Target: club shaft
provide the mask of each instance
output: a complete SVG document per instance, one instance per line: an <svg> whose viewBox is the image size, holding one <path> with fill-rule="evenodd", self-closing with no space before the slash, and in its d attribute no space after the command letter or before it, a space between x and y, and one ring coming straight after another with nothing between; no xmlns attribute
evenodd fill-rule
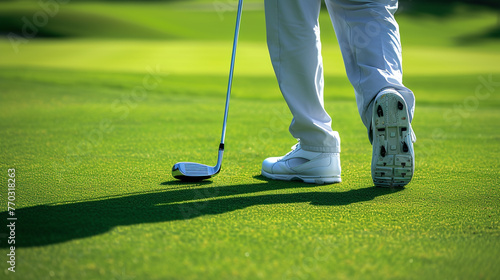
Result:
<svg viewBox="0 0 500 280"><path fill-rule="evenodd" d="M193 165L194 169L199 169L200 164L193 163L179 163L175 164L172 170L173 177L183 180L193 179L198 180L209 178L219 173L221 167L224 150L224 145L227 121L228 115L229 103L232 85L233 76L237 45L239 34L242 10L242 4L243 0L239 0L238 5L236 22L230 68L229 76L223 122L221 141L219 147L217 163L214 167L207 167L211 168L207 174L203 174L200 176L199 170L195 170L193 174ZM191 167L191 171L187 171L185 167L189 165ZM202 166L206 167L205 165Z"/></svg>
<svg viewBox="0 0 500 280"><path fill-rule="evenodd" d="M242 10L242 4L243 0L239 0L238 5L236 23L233 44L231 60L229 75L225 106L223 123L221 139L219 147L217 163L214 170L220 171L224 150L224 146L226 130L228 114L230 97L231 93L234 69L235 59L240 27L241 18Z"/></svg>
<svg viewBox="0 0 500 280"><path fill-rule="evenodd" d="M235 31L233 45L231 60L229 75L227 91L225 107L223 125L222 129L221 142L219 142L223 145L225 141L226 128L228 115L229 104L232 86L233 77L235 60L240 26L242 10L242 4L243 0L239 0L237 14Z"/></svg>

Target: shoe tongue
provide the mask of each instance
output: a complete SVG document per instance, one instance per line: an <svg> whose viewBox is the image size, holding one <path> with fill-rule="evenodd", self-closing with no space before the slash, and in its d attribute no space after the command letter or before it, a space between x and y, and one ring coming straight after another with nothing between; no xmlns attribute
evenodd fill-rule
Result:
<svg viewBox="0 0 500 280"><path fill-rule="evenodd" d="M284 158L295 152L295 151L300 149L300 143L298 143L296 144L291 147L291 151L289 152L284 156L282 157Z"/></svg>

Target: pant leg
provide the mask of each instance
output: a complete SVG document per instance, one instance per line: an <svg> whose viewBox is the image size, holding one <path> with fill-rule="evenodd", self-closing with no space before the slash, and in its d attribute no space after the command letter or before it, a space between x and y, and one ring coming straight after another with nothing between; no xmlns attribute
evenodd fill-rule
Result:
<svg viewBox="0 0 500 280"><path fill-rule="evenodd" d="M402 95L406 102L409 110L410 120L413 118L415 101L413 92L404 86L402 82L402 60L399 28L394 16L398 6L398 0L325 0L327 5L341 50L347 74L350 81L354 88L359 112L363 122L367 128L371 141L370 125L371 127L372 106L374 99L379 92L386 88L394 88Z"/></svg>
<svg viewBox="0 0 500 280"><path fill-rule="evenodd" d="M331 130L331 118L324 109L323 90L324 83L319 25L318 19L322 0L265 0L266 27L268 47L273 67L282 93L293 116L290 131L293 136L299 140L303 149L311 151L332 152L340 152L340 139L337 132Z"/></svg>

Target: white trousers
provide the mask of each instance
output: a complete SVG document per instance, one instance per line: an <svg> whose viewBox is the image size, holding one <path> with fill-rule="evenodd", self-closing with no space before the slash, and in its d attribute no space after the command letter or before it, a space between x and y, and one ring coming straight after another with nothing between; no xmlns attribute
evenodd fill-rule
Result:
<svg viewBox="0 0 500 280"><path fill-rule="evenodd" d="M324 108L324 82L319 23L318 19L322 0L265 0L267 41L272 64L282 93L293 116L290 131L293 136L299 140L303 149L311 151L326 152L340 152L340 138L337 132L332 130L332 120ZM413 118L414 106L414 94L402 84L402 67L401 46L398 25L394 17L398 4L398 0L325 0L341 50L348 78L354 88L358 109L371 141L370 127L371 123L372 103L378 93L385 88L394 88L403 96L409 109L410 118Z"/></svg>

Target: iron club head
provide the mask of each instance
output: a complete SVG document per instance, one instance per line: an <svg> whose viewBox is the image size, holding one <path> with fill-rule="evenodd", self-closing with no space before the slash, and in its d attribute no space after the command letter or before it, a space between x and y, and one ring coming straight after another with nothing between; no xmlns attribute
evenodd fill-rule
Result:
<svg viewBox="0 0 500 280"><path fill-rule="evenodd" d="M215 175L219 173L221 167L214 166L210 166L198 163L188 162L179 162L174 165L172 169L172 174L174 178L184 181L199 181L210 178Z"/></svg>

